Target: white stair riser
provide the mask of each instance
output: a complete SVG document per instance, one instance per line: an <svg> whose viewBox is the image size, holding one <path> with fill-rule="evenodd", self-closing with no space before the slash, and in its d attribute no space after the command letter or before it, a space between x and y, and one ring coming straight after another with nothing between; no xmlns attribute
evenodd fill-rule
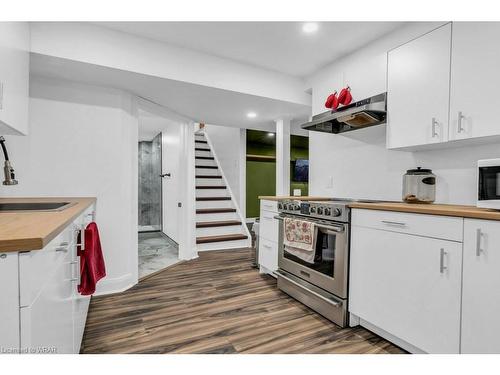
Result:
<svg viewBox="0 0 500 375"><path fill-rule="evenodd" d="M200 159L196 159L195 161L195 165L198 166L217 166L217 165L214 160L208 160Z"/></svg>
<svg viewBox="0 0 500 375"><path fill-rule="evenodd" d="M197 250L200 251L221 250L226 249L232 249L245 248L250 246L250 241L248 240L239 240L235 241L229 241L209 243L201 244L197 244Z"/></svg>
<svg viewBox="0 0 500 375"><path fill-rule="evenodd" d="M207 228L196 228L196 236L198 237L211 236L231 234L243 234L245 233L241 225L234 225L232 226L213 227Z"/></svg>
<svg viewBox="0 0 500 375"><path fill-rule="evenodd" d="M196 222L211 221L216 221L235 220L239 220L239 218L236 212L230 212L228 213L220 213L200 214L196 214Z"/></svg>
<svg viewBox="0 0 500 375"><path fill-rule="evenodd" d="M196 189L196 196L199 197L227 197L230 195L229 194L227 189Z"/></svg>
<svg viewBox="0 0 500 375"><path fill-rule="evenodd" d="M195 156L207 157L211 157L213 156L210 150L207 151L195 150Z"/></svg>
<svg viewBox="0 0 500 375"><path fill-rule="evenodd" d="M225 200L223 201L196 201L196 207L197 209L210 208L234 208L231 200Z"/></svg>
<svg viewBox="0 0 500 375"><path fill-rule="evenodd" d="M207 178L196 178L196 186L223 186L223 179Z"/></svg>
<svg viewBox="0 0 500 375"><path fill-rule="evenodd" d="M221 175L219 169L212 169L200 168L196 168L196 174L199 175L212 175L219 176Z"/></svg>

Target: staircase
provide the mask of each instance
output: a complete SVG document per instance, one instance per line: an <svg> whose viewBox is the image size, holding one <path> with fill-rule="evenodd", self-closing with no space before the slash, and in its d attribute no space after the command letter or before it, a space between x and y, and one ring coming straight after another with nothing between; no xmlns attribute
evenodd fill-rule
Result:
<svg viewBox="0 0 500 375"><path fill-rule="evenodd" d="M196 242L198 251L216 250L251 247L251 237L240 211L218 161L208 136L202 131L198 131L195 135L196 201Z"/></svg>

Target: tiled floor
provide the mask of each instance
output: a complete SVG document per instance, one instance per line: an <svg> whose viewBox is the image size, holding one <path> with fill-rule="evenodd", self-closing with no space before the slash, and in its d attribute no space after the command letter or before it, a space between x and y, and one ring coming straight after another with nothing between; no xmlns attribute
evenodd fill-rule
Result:
<svg viewBox="0 0 500 375"><path fill-rule="evenodd" d="M162 233L160 232L153 232L151 233L139 233L139 278L141 278L178 262L178 245L171 239Z"/></svg>

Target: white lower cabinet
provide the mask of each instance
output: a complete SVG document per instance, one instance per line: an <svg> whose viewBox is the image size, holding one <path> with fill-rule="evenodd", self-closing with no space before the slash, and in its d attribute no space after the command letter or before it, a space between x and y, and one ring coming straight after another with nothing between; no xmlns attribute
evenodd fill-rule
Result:
<svg viewBox="0 0 500 375"><path fill-rule="evenodd" d="M261 272L272 273L278 269L278 237L280 221L274 218L277 214L278 216L277 201L261 200L259 236L259 263Z"/></svg>
<svg viewBox="0 0 500 375"><path fill-rule="evenodd" d="M500 353L500 300L499 296L500 286L500 221L465 219L464 228L463 290L462 307L462 353Z"/></svg>
<svg viewBox="0 0 500 375"><path fill-rule="evenodd" d="M353 215L353 225L351 233L350 278L350 312L358 317L388 334L411 345L405 349L417 352L438 353L459 353L460 343L461 278L462 272L462 243L388 230L384 230L356 225L356 215ZM450 218L452 224L457 218Z"/></svg>
<svg viewBox="0 0 500 375"><path fill-rule="evenodd" d="M72 292L73 284L71 280L72 276L71 258L69 252L67 257L54 267L51 274L30 306L21 307L21 350L30 353L56 353L60 354L69 353L73 353L73 307Z"/></svg>
<svg viewBox="0 0 500 375"><path fill-rule="evenodd" d="M34 354L43 353L79 353L91 296L81 296L77 290L80 278L80 266L77 254L77 233L91 221L94 207L91 207L41 250L22 252L0 253L0 284L3 288L0 303L0 353L9 351Z"/></svg>
<svg viewBox="0 0 500 375"><path fill-rule="evenodd" d="M5 353L16 353L19 347L19 295L18 272L18 252L12 253L0 253L0 284L2 294L0 300L0 354Z"/></svg>

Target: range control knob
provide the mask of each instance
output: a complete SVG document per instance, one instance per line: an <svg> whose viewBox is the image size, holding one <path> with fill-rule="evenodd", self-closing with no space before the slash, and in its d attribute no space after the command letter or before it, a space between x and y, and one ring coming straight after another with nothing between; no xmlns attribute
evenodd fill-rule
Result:
<svg viewBox="0 0 500 375"><path fill-rule="evenodd" d="M278 204L278 209L283 209L283 205L280 201Z"/></svg>
<svg viewBox="0 0 500 375"><path fill-rule="evenodd" d="M325 208L324 210L324 214L328 216L332 215L331 214L331 209L329 208Z"/></svg>
<svg viewBox="0 0 500 375"><path fill-rule="evenodd" d="M293 208L295 211L299 211L300 209L300 205L296 204L294 204Z"/></svg>
<svg viewBox="0 0 500 375"><path fill-rule="evenodd" d="M332 216L339 217L337 216L341 216L342 212L339 208L335 208L334 210L333 208L332 215Z"/></svg>
<svg viewBox="0 0 500 375"><path fill-rule="evenodd" d="M323 215L323 208L322 207L318 207L317 210L317 212L319 215Z"/></svg>
<svg viewBox="0 0 500 375"><path fill-rule="evenodd" d="M310 213L316 213L316 206L315 208L314 206L310 208Z"/></svg>

